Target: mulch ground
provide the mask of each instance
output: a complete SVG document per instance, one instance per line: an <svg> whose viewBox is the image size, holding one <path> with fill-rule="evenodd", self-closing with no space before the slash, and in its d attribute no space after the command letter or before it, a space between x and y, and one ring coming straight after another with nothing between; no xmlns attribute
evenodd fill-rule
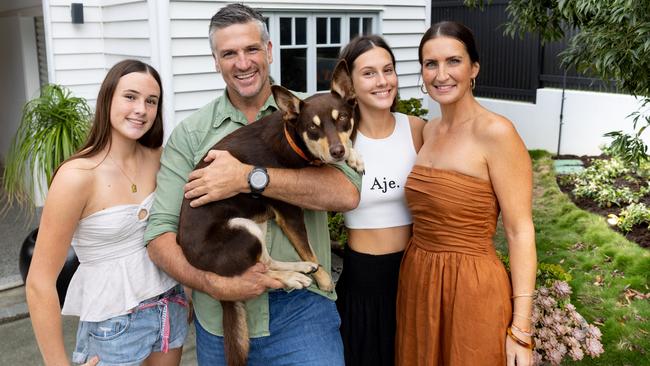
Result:
<svg viewBox="0 0 650 366"><path fill-rule="evenodd" d="M574 196L572 192L574 185L570 183L566 183L558 177L556 180L560 190L569 196L576 206L582 209L605 217L609 214L618 214L622 208L615 206L602 208L593 200L586 198L578 198ZM648 224L634 226L630 232L626 233L621 232L616 226L611 229L618 231L629 240L635 242L640 246L646 248L650 248L650 232ZM601 156L596 157L584 156L562 155L557 158L564 159L578 159L582 161L585 167L588 167L593 159L605 158ZM629 186L632 189L638 189L638 184L629 182L620 178L616 183L617 187ZM650 195L646 195L640 201L650 207Z"/></svg>

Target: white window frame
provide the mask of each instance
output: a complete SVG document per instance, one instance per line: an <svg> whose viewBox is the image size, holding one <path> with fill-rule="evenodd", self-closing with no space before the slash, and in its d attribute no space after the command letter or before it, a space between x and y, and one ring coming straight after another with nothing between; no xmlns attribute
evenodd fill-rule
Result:
<svg viewBox="0 0 650 366"><path fill-rule="evenodd" d="M313 94L317 92L316 57L318 47L333 47L337 46L342 49L350 40L350 18L372 18L371 34L377 34L380 28L379 23L380 18L378 12L315 12L311 11L273 12L263 12L263 15L268 18L268 23L271 40L273 47L272 53L273 61L270 68L270 73L276 84L282 85L281 74L281 50L288 48L307 48L307 94ZM307 18L307 45L280 45L280 18L287 17L293 18L300 17ZM341 18L341 22L340 43L330 43L330 37L331 33L327 31L327 44L316 44L316 29L317 25L316 18L323 17L329 18L336 17ZM292 43L295 43L295 21L292 21ZM363 22L359 22L361 28Z"/></svg>

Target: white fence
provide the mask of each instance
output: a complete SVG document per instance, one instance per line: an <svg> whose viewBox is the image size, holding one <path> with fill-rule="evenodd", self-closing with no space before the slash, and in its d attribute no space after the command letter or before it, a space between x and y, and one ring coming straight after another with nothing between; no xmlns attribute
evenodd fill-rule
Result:
<svg viewBox="0 0 650 366"><path fill-rule="evenodd" d="M600 154L600 146L612 140L603 136L606 132L617 130L632 132L632 120L628 116L641 107L640 100L629 95L570 90L566 90L564 104L562 134L559 154L592 155ZM562 106L562 89L537 89L537 99L535 104L483 98L478 98L479 102L488 109L504 116L513 122L524 141L528 149L543 149L557 154L560 122L560 114ZM428 98L429 117L441 114L438 105ZM650 145L650 130L643 135L645 143Z"/></svg>

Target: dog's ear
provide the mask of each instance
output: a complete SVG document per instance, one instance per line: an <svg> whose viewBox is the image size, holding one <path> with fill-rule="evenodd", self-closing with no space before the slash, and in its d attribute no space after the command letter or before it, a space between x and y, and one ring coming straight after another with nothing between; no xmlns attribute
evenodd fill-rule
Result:
<svg viewBox="0 0 650 366"><path fill-rule="evenodd" d="M272 91L273 95L278 108L284 112L283 119L288 122L296 119L300 111L302 105L302 101L285 88L279 85L272 85Z"/></svg>
<svg viewBox="0 0 650 366"><path fill-rule="evenodd" d="M337 94L348 103L355 98L355 95L350 74L347 63L344 59L341 59L335 67L332 78L331 85L331 90Z"/></svg>

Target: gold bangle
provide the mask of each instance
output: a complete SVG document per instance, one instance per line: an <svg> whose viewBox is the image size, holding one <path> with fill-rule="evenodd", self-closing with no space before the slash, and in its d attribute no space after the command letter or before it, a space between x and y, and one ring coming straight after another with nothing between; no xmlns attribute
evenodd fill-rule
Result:
<svg viewBox="0 0 650 366"><path fill-rule="evenodd" d="M525 294L519 294L511 296L512 299L520 297L532 297L530 298L534 297L534 294L530 293L530 294L523 293Z"/></svg>
<svg viewBox="0 0 650 366"><path fill-rule="evenodd" d="M511 327L507 327L507 333L510 338L514 341L521 346L531 350L533 350L534 346L534 341L532 337L531 336L531 341L532 342L528 343L522 340L512 333Z"/></svg>
<svg viewBox="0 0 650 366"><path fill-rule="evenodd" d="M531 337L533 336L532 331L526 331L517 326L513 323L511 324L511 328L512 328L525 335Z"/></svg>

